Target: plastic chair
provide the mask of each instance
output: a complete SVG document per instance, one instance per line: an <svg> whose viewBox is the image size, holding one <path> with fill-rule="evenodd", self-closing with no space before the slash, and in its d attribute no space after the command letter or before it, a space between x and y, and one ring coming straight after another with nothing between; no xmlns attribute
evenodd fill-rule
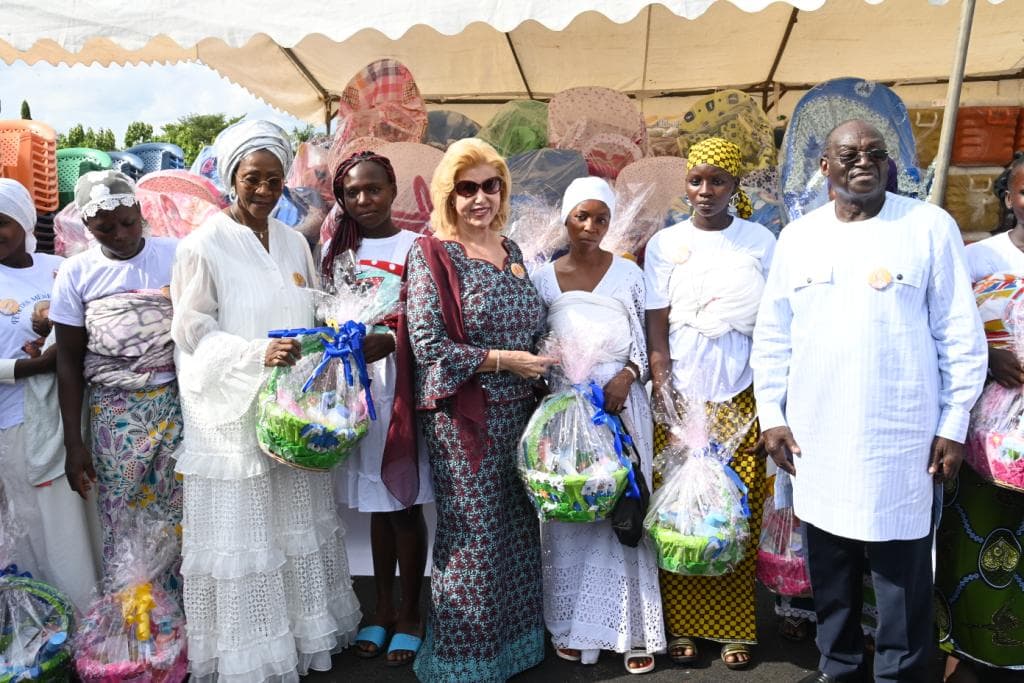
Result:
<svg viewBox="0 0 1024 683"><path fill-rule="evenodd" d="M51 212L38 214L36 223L34 229L34 234L37 243L35 251L38 253L54 254L55 241L54 222L55 213Z"/></svg>
<svg viewBox="0 0 1024 683"><path fill-rule="evenodd" d="M171 169L146 174L137 184L138 189L162 193L178 193L191 195L217 206L222 207L226 205L219 190L211 181L204 177L187 170Z"/></svg>
<svg viewBox="0 0 1024 683"><path fill-rule="evenodd" d="M171 143L151 142L133 146L126 151L138 156L144 161L144 174L162 170L185 169L185 154L181 147Z"/></svg>
<svg viewBox="0 0 1024 683"><path fill-rule="evenodd" d="M79 178L87 172L110 169L112 165L112 160L106 152L89 148L67 148L58 150L56 154L57 162L59 197L59 203L62 208L73 201L75 186Z"/></svg>
<svg viewBox="0 0 1024 683"><path fill-rule="evenodd" d="M141 178L145 171L144 162L138 155L128 152L109 151L108 154L112 161L112 168L124 174L136 182Z"/></svg>
<svg viewBox="0 0 1024 683"><path fill-rule="evenodd" d="M44 123L27 120L2 120L0 124L0 176L16 180L28 189L38 210L44 212L55 211L58 207L58 179L56 155L56 131Z"/></svg>

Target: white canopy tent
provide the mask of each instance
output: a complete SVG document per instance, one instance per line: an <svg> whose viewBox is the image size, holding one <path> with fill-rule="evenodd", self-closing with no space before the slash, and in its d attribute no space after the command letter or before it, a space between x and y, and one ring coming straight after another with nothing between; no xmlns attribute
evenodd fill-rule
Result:
<svg viewBox="0 0 1024 683"><path fill-rule="evenodd" d="M176 3L51 0L44 4L26 0L5 0L0 6L0 60L67 64L201 61L279 109L316 124L330 116L338 94L361 67L380 57L393 57L408 65L428 103L459 110L485 122L492 107L511 98L546 98L568 87L597 84L633 95L647 114L680 114L695 96L732 86L759 94L767 107L787 112L806 88L829 78L850 75L894 84L911 105L929 105L943 98L953 65L960 10L959 3L934 0L666 0L656 5L644 0L489 0L449 0L445 3L407 0L344 3L180 0ZM967 95L971 101L988 104L1024 102L1024 12L1020 0L979 2L966 64Z"/></svg>

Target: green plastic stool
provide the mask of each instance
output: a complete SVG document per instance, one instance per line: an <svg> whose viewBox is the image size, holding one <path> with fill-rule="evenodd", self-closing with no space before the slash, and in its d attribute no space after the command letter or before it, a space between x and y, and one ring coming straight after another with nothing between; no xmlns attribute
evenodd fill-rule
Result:
<svg viewBox="0 0 1024 683"><path fill-rule="evenodd" d="M110 169L113 163L111 158L106 152L89 148L66 148L57 150L57 160L59 203L61 209L74 200L74 191L78 179L87 172Z"/></svg>

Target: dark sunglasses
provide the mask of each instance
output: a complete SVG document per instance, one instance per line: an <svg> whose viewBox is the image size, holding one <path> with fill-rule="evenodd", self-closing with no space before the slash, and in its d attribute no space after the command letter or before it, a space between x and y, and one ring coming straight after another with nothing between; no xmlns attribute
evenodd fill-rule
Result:
<svg viewBox="0 0 1024 683"><path fill-rule="evenodd" d="M865 151L855 150L846 150L837 155L831 155L835 159L843 166L849 166L855 164L860 158L862 154L866 155L869 160L876 163L881 163L886 161L889 157L887 150L878 148L873 148Z"/></svg>
<svg viewBox="0 0 1024 683"><path fill-rule="evenodd" d="M454 188L455 193L460 196L466 198L472 197L476 195L480 189L483 189L484 193L490 195L499 193L503 187L503 181L501 177L496 176L486 180L481 183L467 180L459 181L455 183Z"/></svg>

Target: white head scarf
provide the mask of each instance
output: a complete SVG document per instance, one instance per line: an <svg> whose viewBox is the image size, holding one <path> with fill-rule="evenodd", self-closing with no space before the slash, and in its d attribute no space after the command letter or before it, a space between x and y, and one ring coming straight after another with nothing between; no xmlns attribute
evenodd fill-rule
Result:
<svg viewBox="0 0 1024 683"><path fill-rule="evenodd" d="M284 173L287 174L293 159L293 153L289 136L281 127L269 121L263 120L247 120L232 125L222 131L217 137L213 144L217 160L218 173L222 183L231 191L234 183L234 175L241 162L247 155L260 150L267 150L276 156L281 163Z"/></svg>
<svg viewBox="0 0 1024 683"><path fill-rule="evenodd" d="M591 199L603 202L607 207L610 214L609 219L613 218L616 204L614 191L604 179L597 177L589 176L582 178L578 178L572 181L564 193L561 209L561 223L564 225L571 211L582 202Z"/></svg>
<svg viewBox="0 0 1024 683"><path fill-rule="evenodd" d="M133 181L123 173L111 170L87 172L78 179L75 188L75 203L79 210L83 223L94 216L101 210L112 211L119 206L135 206L138 202L135 193L135 186Z"/></svg>
<svg viewBox="0 0 1024 683"><path fill-rule="evenodd" d="M12 179L0 178L0 213L4 214L15 220L26 231L25 248L28 253L33 253L36 248L36 240L34 236L34 231L37 218L36 210L31 196L26 188L18 182Z"/></svg>

